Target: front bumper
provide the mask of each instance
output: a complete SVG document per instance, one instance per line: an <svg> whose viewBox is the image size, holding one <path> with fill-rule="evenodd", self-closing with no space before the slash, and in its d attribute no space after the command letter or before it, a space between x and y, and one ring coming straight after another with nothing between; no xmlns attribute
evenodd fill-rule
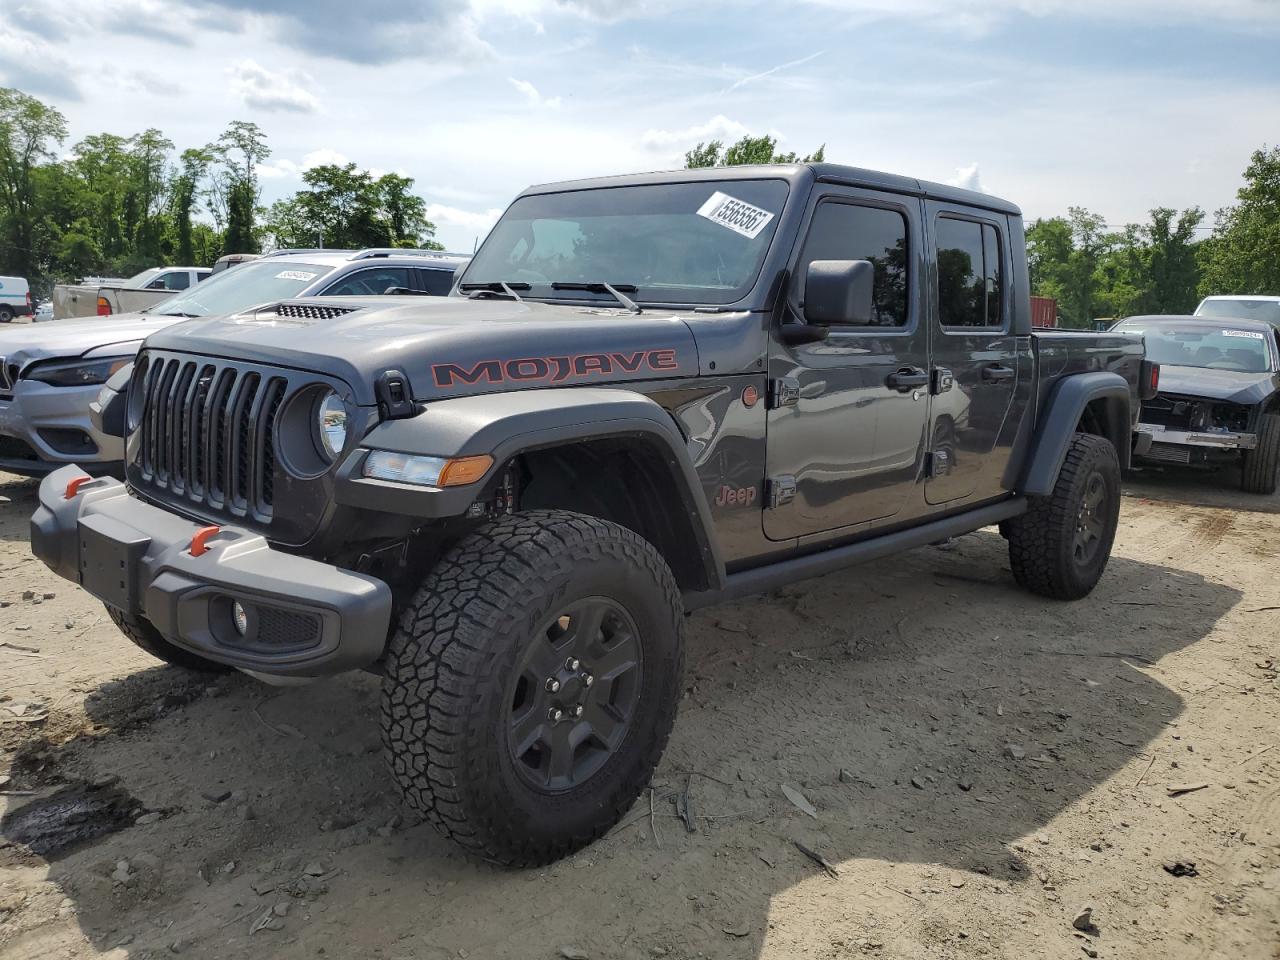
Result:
<svg viewBox="0 0 1280 960"><path fill-rule="evenodd" d="M100 385L77 387L56 387L32 380L18 380L10 398L0 400L0 470L31 476L40 476L69 463L83 464L92 472L118 470L124 455L123 439L104 434L96 429L89 416L90 405L101 389Z"/></svg>
<svg viewBox="0 0 1280 960"><path fill-rule="evenodd" d="M190 545L199 525L130 496L123 483L103 478L83 486L70 500L65 496L69 481L87 474L73 465L46 476L39 488L39 506L31 521L31 550L57 574L79 584L107 604L148 619L167 640L194 653L266 679L320 677L370 665L383 654L393 609L390 588L381 580L273 549L262 536L236 527L223 527L202 555L192 556ZM231 610L237 602L248 613L245 633L237 632Z"/></svg>

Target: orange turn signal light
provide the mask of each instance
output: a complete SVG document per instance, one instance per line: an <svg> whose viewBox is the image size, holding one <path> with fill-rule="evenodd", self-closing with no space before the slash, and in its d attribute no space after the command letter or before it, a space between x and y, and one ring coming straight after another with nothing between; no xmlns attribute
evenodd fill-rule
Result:
<svg viewBox="0 0 1280 960"><path fill-rule="evenodd" d="M449 460L441 472L437 483L439 487L466 485L480 480L493 464L493 458L488 455L479 455Z"/></svg>

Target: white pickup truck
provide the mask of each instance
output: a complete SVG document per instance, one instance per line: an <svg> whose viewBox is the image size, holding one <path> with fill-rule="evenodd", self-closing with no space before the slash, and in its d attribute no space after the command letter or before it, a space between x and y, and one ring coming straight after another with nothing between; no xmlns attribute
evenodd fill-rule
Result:
<svg viewBox="0 0 1280 960"><path fill-rule="evenodd" d="M106 316L143 310L209 277L211 273L209 268L185 267L153 267L125 280L87 278L79 284L58 284L53 289L53 320L73 317Z"/></svg>

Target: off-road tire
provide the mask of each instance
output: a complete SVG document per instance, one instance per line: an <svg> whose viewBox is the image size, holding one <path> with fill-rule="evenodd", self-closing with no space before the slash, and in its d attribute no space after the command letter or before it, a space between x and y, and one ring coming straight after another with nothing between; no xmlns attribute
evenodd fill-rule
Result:
<svg viewBox="0 0 1280 960"><path fill-rule="evenodd" d="M481 858L509 866L533 866L559 859L599 838L620 819L648 782L667 742L680 698L684 655L684 617L681 595L670 569L655 548L633 532L610 522L566 511L530 511L489 523L454 545L433 568L405 611L386 657L381 717L383 739L393 776L409 803L443 834ZM632 719L616 749L583 782L557 792L531 787L508 745L512 686L522 674L519 665L542 639L541 627L579 599L604 597L631 616L643 660Z"/></svg>
<svg viewBox="0 0 1280 960"><path fill-rule="evenodd" d="M1274 494L1277 488L1277 474L1280 469L1280 414L1263 414L1260 419L1257 432L1257 444L1254 449L1244 451L1241 464L1241 488L1244 492L1266 495Z"/></svg>
<svg viewBox="0 0 1280 960"><path fill-rule="evenodd" d="M147 619L130 615L115 607L104 605L111 619L125 636L150 655L171 665L198 672L215 673L229 673L233 668L202 657L177 646L164 639Z"/></svg>
<svg viewBox="0 0 1280 960"><path fill-rule="evenodd" d="M1017 582L1030 591L1053 599L1074 600L1088 595L1101 577L1109 558L1118 522L1121 486L1121 473L1115 448L1108 440L1097 436L1078 433L1073 437L1053 491L1048 497L1028 497L1029 505L1025 513L1004 523L1012 571ZM1091 486L1096 477L1104 491L1102 505L1095 511L1098 531L1095 549L1083 558L1076 557L1077 533L1085 509L1086 491L1098 488Z"/></svg>

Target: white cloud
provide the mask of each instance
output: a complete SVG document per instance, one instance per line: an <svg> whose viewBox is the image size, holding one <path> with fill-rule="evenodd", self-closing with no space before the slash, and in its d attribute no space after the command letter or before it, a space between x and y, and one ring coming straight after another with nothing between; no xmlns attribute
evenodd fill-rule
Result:
<svg viewBox="0 0 1280 960"><path fill-rule="evenodd" d="M658 129L648 129L641 135L641 142L645 147L655 150L666 150L673 147L691 147L697 143L718 139L724 141L735 141L749 134L749 129L744 125L723 115L716 115L704 124L676 130Z"/></svg>
<svg viewBox="0 0 1280 960"><path fill-rule="evenodd" d="M975 162L971 166L956 168L956 176L945 181L948 185L978 192L987 192L981 184L979 165Z"/></svg>
<svg viewBox="0 0 1280 960"><path fill-rule="evenodd" d="M304 171L315 167L325 165L344 166L351 162L346 155L332 148L325 147L307 153L303 158L300 169Z"/></svg>
<svg viewBox="0 0 1280 960"><path fill-rule="evenodd" d="M541 106L551 108L558 108L562 102L559 96L551 98L544 97L532 83L526 80L509 77L508 80L517 91L524 96L529 103L535 106Z"/></svg>
<svg viewBox="0 0 1280 960"><path fill-rule="evenodd" d="M231 80L231 92L242 99L247 106L263 110L308 113L316 111L320 103L308 87L315 87L312 78L302 71L292 70L273 72L263 67L253 60L238 60L226 71Z"/></svg>
<svg viewBox="0 0 1280 960"><path fill-rule="evenodd" d="M427 218L441 228L459 228L463 231L471 231L483 237L503 213L502 208L493 208L481 211L472 211L440 204L429 204L426 209ZM460 231L454 230L455 235Z"/></svg>
<svg viewBox="0 0 1280 960"><path fill-rule="evenodd" d="M826 51L817 51L806 56L778 65L767 70L742 77L735 81L725 92L731 92L779 73L809 62L822 55Z"/></svg>

